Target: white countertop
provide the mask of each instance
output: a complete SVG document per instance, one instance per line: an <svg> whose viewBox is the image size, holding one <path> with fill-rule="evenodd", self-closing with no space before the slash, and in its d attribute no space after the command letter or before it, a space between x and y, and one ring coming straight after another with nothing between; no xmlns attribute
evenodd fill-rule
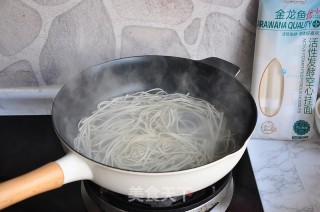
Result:
<svg viewBox="0 0 320 212"><path fill-rule="evenodd" d="M320 137L318 134L318 137L307 141L288 141L274 140L252 139L249 141L248 150L253 169L259 192L263 207L265 212L281 212L304 211L320 211Z"/></svg>

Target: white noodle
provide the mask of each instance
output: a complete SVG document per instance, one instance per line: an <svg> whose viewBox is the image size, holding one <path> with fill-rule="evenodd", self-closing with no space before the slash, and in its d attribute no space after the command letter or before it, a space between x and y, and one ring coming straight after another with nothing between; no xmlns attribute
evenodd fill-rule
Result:
<svg viewBox="0 0 320 212"><path fill-rule="evenodd" d="M204 165L219 159L227 154L236 150L236 144L235 140L231 134L230 130L226 130L226 121L223 114L216 109L213 105L203 100L179 93L169 94L160 89L154 89L144 92L138 92L133 94L117 97L110 100L99 103L96 110L92 115L81 120L78 125L79 133L77 137L74 141L74 146L75 150L96 161L107 165L123 169L135 171L154 172L161 172L176 171L193 168Z"/></svg>

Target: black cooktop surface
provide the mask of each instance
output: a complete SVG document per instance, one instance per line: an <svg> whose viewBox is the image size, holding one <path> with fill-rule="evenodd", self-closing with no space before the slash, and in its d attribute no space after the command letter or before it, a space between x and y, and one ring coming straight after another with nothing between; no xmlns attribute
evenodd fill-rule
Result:
<svg viewBox="0 0 320 212"><path fill-rule="evenodd" d="M60 158L65 154L59 140L54 131L51 121L51 116L0 116L0 182L16 177L41 166L49 162L54 161ZM41 194L14 205L4 210L4 212L34 212L38 211L55 212L85 212L86 210L81 197L81 182L75 182L63 186L58 189ZM254 177L247 150L233 171L233 177L235 185L235 189L231 203L227 211L230 212L236 211L247 212L258 212L263 211L261 202Z"/></svg>

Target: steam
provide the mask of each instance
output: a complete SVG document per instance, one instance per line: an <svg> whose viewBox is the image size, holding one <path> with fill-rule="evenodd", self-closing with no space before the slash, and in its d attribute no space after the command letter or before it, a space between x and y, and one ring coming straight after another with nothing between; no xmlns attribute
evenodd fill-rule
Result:
<svg viewBox="0 0 320 212"><path fill-rule="evenodd" d="M105 63L85 70L64 85L55 99L52 112L54 124L59 135L69 146L73 148L73 141L78 133L78 123L82 118L90 116L96 109L98 103L109 98L154 88L161 88L168 93L180 93L185 94L189 93L191 96L203 99L211 103L219 110L223 111L228 121L228 127L235 136L239 143L239 147L243 144L252 131L255 125L256 109L250 94L236 79L215 68L188 59L158 56L144 56L138 57L126 58Z"/></svg>

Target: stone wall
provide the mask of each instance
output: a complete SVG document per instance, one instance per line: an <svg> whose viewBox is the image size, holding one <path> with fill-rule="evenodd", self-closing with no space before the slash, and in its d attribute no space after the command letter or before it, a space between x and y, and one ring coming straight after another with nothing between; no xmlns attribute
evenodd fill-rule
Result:
<svg viewBox="0 0 320 212"><path fill-rule="evenodd" d="M258 0L0 0L0 114L15 113L49 113L54 92L45 93L52 88L58 88L71 77L87 67L117 58L144 54L167 55L198 59L214 56L227 60L239 66L242 71L238 78L246 87L250 88L254 48L256 18L257 14ZM46 104L42 107L38 101L46 98ZM30 112L23 112L26 106ZM27 98L26 96L30 97L26 102L22 100Z"/></svg>

